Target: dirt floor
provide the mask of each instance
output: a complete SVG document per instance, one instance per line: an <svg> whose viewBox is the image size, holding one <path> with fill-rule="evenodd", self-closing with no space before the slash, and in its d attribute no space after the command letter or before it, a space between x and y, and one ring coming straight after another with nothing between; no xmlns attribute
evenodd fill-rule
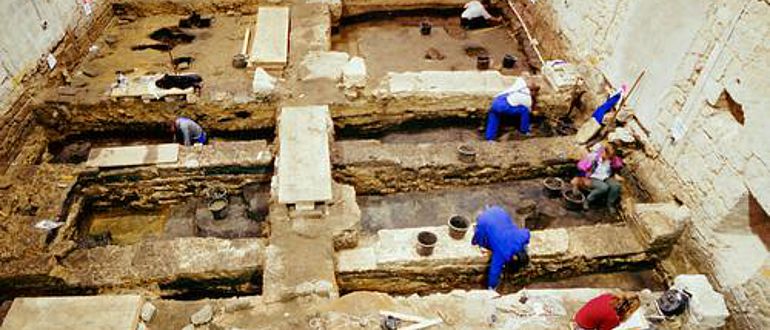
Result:
<svg viewBox="0 0 770 330"><path fill-rule="evenodd" d="M428 17L418 16L388 17L353 23L341 26L338 33L332 36L332 50L348 52L352 56L362 56L366 61L370 81L379 81L388 71L395 72L437 70L445 71L466 70L476 70L476 55L469 56L466 52L466 48L484 48L492 60L491 69L500 68L504 54L510 54L518 58L521 63L525 62L521 47L512 36L508 26L467 31L460 27L459 15L448 17L434 16ZM432 24L431 35L421 35L419 24L426 19ZM518 74L524 70L524 65L518 65L512 70L506 70L505 74ZM426 60L426 55L429 51L439 58Z"/></svg>
<svg viewBox="0 0 770 330"><path fill-rule="evenodd" d="M658 279L653 270L642 270L638 271L623 271L611 273L604 273L590 274L560 280L551 282L538 282L527 285L527 289L555 289L578 288L614 288L624 290L638 291L646 288L655 291L662 291L666 289L665 285Z"/></svg>
<svg viewBox="0 0 770 330"><path fill-rule="evenodd" d="M116 81L116 71L134 71L127 77L155 73L171 73L173 69L168 52L150 49L133 51L131 47L144 44L157 44L158 42L148 37L152 32L163 27L176 26L183 16L165 16L140 17L135 21L122 25L115 22L108 28L96 44L99 48L99 55L81 64L78 70L98 75L91 78L77 74L74 79L88 83L85 92L78 94L79 99L86 103L96 101L106 96L112 83ZM245 29L254 26L254 16L233 16L217 15L210 28L183 29L186 33L194 35L195 39L191 43L178 45L171 50L172 57L192 56L194 60L189 68L179 73L196 73L202 75L204 86L202 97L206 99L219 99L225 92L232 97L249 97L251 93L252 70L241 70L231 67L232 56L240 52ZM110 47L105 41L111 39L116 40Z"/></svg>
<svg viewBox="0 0 770 330"><path fill-rule="evenodd" d="M447 220L454 215L460 215L473 219L485 205L499 204L513 214L524 200L536 201L539 215L525 224L531 229L556 228L589 225L600 223L609 223L621 221L617 216L610 215L604 208L592 209L586 212L577 212L565 210L561 199L550 199L544 196L541 180L535 179L483 186L463 187L437 191L401 193L381 196L375 195L358 196L357 200L362 212L362 225L369 234L374 234L377 230L386 229L446 225ZM520 225L523 219L517 219Z"/></svg>
<svg viewBox="0 0 770 330"><path fill-rule="evenodd" d="M256 221L251 220L247 214L247 204L241 196L231 196L227 215L224 219L213 221L204 204L199 199L192 199L187 202L151 211L143 211L119 208L90 212L81 222L82 229L81 245L88 246L109 244L122 245L132 245L146 240L171 239L180 237L209 236L228 238L253 237L259 237L265 235L266 225L263 221L264 215ZM263 193L262 198L266 198Z"/></svg>

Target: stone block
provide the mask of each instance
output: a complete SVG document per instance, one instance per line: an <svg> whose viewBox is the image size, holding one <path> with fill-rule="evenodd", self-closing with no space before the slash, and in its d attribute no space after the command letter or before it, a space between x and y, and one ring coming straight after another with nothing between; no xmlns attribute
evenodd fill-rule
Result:
<svg viewBox="0 0 770 330"><path fill-rule="evenodd" d="M331 16L332 22L338 22L342 16L342 0L307 0L307 3L320 3L328 5Z"/></svg>
<svg viewBox="0 0 770 330"><path fill-rule="evenodd" d="M33 298L16 298L3 322L3 329L26 330L61 329L94 329L117 330L136 329L139 323L140 311L142 304L142 297L138 295L100 295L96 296L51 297Z"/></svg>
<svg viewBox="0 0 770 330"><path fill-rule="evenodd" d="M715 291L709 282L705 275L697 274L691 275L680 275L674 278L674 287L686 290L692 295L688 310L686 325L694 329L713 329L723 327L729 315L723 295Z"/></svg>
<svg viewBox="0 0 770 330"><path fill-rule="evenodd" d="M344 52L331 52L311 51L305 56L300 64L300 76L302 80L327 79L337 82L342 78L343 68L349 61L349 55Z"/></svg>
<svg viewBox="0 0 770 330"><path fill-rule="evenodd" d="M422 71L418 72L402 72L398 73L390 72L382 81L374 93L378 98L401 97L408 97L412 96L421 97L473 96L487 97L491 98L511 85L516 77L504 76L496 71Z"/></svg>
<svg viewBox="0 0 770 330"><path fill-rule="evenodd" d="M671 203L657 203L653 204L636 204L634 214L631 219L642 239L644 244L648 245L652 248L659 248L669 246L675 243L681 235L684 229L685 225L690 219L690 212L686 207Z"/></svg>
<svg viewBox="0 0 770 330"><path fill-rule="evenodd" d="M199 310L190 317L191 324L198 326L199 325L205 324L211 321L213 316L213 309L211 305L207 304Z"/></svg>
<svg viewBox="0 0 770 330"><path fill-rule="evenodd" d="M289 7L260 7L257 13L257 17L252 49L249 61L256 65L264 65L282 67L287 63L289 38L289 31L290 11Z"/></svg>
<svg viewBox="0 0 770 330"><path fill-rule="evenodd" d="M275 91L277 79L268 74L263 68L260 67L255 70L253 79L252 84L252 91L255 97L262 98L270 97L273 93Z"/></svg>
<svg viewBox="0 0 770 330"><path fill-rule="evenodd" d="M367 72L366 65L364 59L358 56L351 58L349 62L344 66L342 70L343 84L345 88L353 88L355 87L362 88L366 86Z"/></svg>
<svg viewBox="0 0 770 330"><path fill-rule="evenodd" d="M145 302L142 306L140 315L142 320L145 322L150 322L154 316L157 310L157 309L153 304L149 302Z"/></svg>
<svg viewBox="0 0 770 330"><path fill-rule="evenodd" d="M278 118L279 146L279 154L277 162L278 194L278 203L287 204L325 202L332 200L332 186L329 143L332 126L328 106L307 106L303 107L288 107L282 108Z"/></svg>

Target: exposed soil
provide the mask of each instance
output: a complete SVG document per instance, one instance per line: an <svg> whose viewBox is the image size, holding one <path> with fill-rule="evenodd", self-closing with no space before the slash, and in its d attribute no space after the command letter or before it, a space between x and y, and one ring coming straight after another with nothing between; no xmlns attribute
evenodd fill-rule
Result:
<svg viewBox="0 0 770 330"><path fill-rule="evenodd" d="M193 60L189 68L179 73L196 73L202 76L204 85L202 97L210 100L222 93L228 93L233 96L249 96L251 91L251 71L235 69L231 65L232 56L240 52L245 29L254 25L254 17L248 17L217 15L210 28L194 29L183 29L184 33L196 36L192 42L175 45L170 53L153 49L139 50L131 50L133 46L159 43L149 37L152 32L163 27L176 26L184 16L165 15L161 16L140 17L133 22L122 25L115 23L109 27L96 44L100 48L98 56L80 66L78 70L98 74L94 77L78 77L82 81L88 83L86 91L78 94L79 100L86 103L96 101L107 94L112 83L116 81L116 71L134 71L127 76L157 73L173 73L174 68L170 56L176 58L190 56ZM104 40L109 40L112 45L108 45Z"/></svg>
<svg viewBox="0 0 770 330"><path fill-rule="evenodd" d="M535 179L483 186L463 187L437 191L402 193L382 196L372 195L357 196L357 200L362 212L362 224L365 230L371 234L381 229L404 228L426 226L437 226L446 225L446 221L453 215L463 215L474 221L477 214L485 205L499 204L515 217L516 210L524 204L534 201L537 206L538 216L530 218L523 224L524 219L515 219L518 223L532 229L556 228L611 223L621 221L617 216L610 215L605 209L594 209L584 212L568 211L563 207L564 203L560 198L550 199L546 197L540 179Z"/></svg>
<svg viewBox="0 0 770 330"><path fill-rule="evenodd" d="M659 279L654 270L640 270L638 271L624 271L609 273L603 273L589 274L560 280L551 282L538 282L527 285L527 289L554 289L577 288L615 288L623 290L637 291L644 289L649 289L653 291L661 291L666 289L665 284Z"/></svg>
<svg viewBox="0 0 770 330"><path fill-rule="evenodd" d="M373 81L377 81L389 71L394 72L436 70L446 71L465 70L476 70L476 57L466 54L466 48L483 48L492 60L491 69L500 68L504 54L515 55L523 64L524 55L519 44L511 36L509 26L467 31L460 27L459 14L451 16L385 16L375 19L343 25L332 39L332 50L348 52L353 56L360 56L366 59L368 73ZM426 36L420 34L420 22L428 20L432 25L431 34ZM514 68L503 73L518 74L524 70L524 65L518 65ZM430 57L437 59L426 59L426 54Z"/></svg>

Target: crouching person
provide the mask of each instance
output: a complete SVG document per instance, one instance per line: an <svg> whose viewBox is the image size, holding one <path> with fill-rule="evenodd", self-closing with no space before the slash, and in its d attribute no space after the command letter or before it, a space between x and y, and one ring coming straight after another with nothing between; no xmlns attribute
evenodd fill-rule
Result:
<svg viewBox="0 0 770 330"><path fill-rule="evenodd" d="M616 205L620 194L622 178L618 174L623 165L623 159L616 155L616 150L612 144L605 144L596 151L591 153L578 162L578 169L582 172L580 176L573 178L572 183L573 187L587 189L590 191L584 203L583 207L587 210L592 203L601 198L606 196L606 205L611 213L616 212Z"/></svg>
<svg viewBox="0 0 770 330"><path fill-rule="evenodd" d="M618 326L625 321L638 309L641 303L638 295L631 293L619 293L615 294L608 293L597 296L584 305L574 316L575 330L610 330Z"/></svg>
<svg viewBox="0 0 770 330"><path fill-rule="evenodd" d="M171 125L171 130L174 136L174 141L182 144L186 146L190 146L197 143L206 144L207 140L206 133L200 125L191 119L184 117L177 117Z"/></svg>
<svg viewBox="0 0 770 330"><path fill-rule="evenodd" d="M492 255L488 273L487 288L493 290L498 286L500 277L502 272L505 267L512 267L514 271L521 269L528 263L529 259L526 248L530 241L530 234L529 230L520 228L515 224L513 219L501 206L493 206L485 209L478 217L474 235L472 240L472 244L491 251Z"/></svg>

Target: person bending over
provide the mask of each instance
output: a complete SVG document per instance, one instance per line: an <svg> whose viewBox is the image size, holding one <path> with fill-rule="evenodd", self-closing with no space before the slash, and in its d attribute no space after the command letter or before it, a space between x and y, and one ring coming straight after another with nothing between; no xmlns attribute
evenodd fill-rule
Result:
<svg viewBox="0 0 770 330"><path fill-rule="evenodd" d="M513 218L500 206L488 207L478 216L474 234L472 244L491 251L492 255L488 274L487 287L493 291L498 285L501 273L505 266L514 267L516 271L525 265L529 259L527 253L526 248L530 241L530 234L529 230L520 228L515 224Z"/></svg>
<svg viewBox="0 0 770 330"><path fill-rule="evenodd" d="M483 3L476 0L467 2L464 6L464 10L461 14L461 26L466 29L477 29L491 26L491 23L498 23L502 21L502 18L492 16L486 9L489 5L489 0L483 0Z"/></svg>
<svg viewBox="0 0 770 330"><path fill-rule="evenodd" d="M520 121L519 132L528 136L530 133L530 122L531 110L540 87L533 83L529 84L522 78L515 79L513 86L496 95L487 113L487 120L485 134L485 139L489 141L497 138L498 130L502 117L506 115L511 116L519 116Z"/></svg>
<svg viewBox="0 0 770 330"><path fill-rule="evenodd" d="M198 123L186 117L177 117L174 121L171 126L172 131L174 135L174 142L178 141L185 146L190 146L196 143L206 144L207 140L206 133Z"/></svg>
<svg viewBox="0 0 770 330"><path fill-rule="evenodd" d="M584 305L574 316L575 330L610 330L616 327L626 320L634 313L641 304L638 295L631 293L621 293L615 294L608 293L597 296Z"/></svg>

